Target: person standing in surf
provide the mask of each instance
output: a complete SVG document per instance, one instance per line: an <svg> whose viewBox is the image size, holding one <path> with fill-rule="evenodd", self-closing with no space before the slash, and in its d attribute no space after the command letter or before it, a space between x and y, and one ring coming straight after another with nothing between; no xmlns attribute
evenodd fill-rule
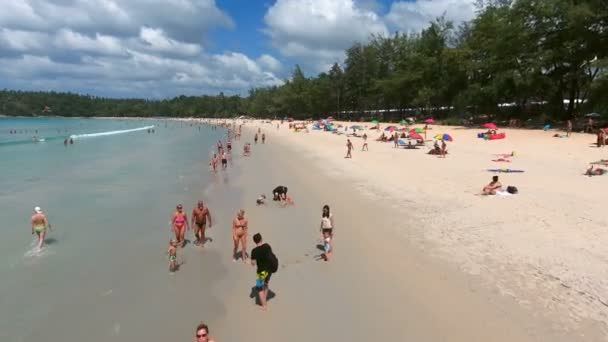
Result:
<svg viewBox="0 0 608 342"><path fill-rule="evenodd" d="M227 163L227 156L225 152L223 152L221 156L222 167L224 171L225 170L226 170L228 164Z"/></svg>
<svg viewBox="0 0 608 342"><path fill-rule="evenodd" d="M44 244L46 233L46 229L52 230L50 223L45 215L42 211L40 207L36 206L34 209L34 213L31 218L32 235L35 233L38 237L38 250L41 250Z"/></svg>
<svg viewBox="0 0 608 342"><path fill-rule="evenodd" d="M217 172L218 158L216 153L214 153L211 161L210 164L211 165L214 172Z"/></svg>
<svg viewBox="0 0 608 342"><path fill-rule="evenodd" d="M205 232L206 230L207 218L209 221L209 228L213 227L212 226L212 220L211 215L209 209L205 206L202 200L198 202L197 207L193 209L192 214L192 225L194 232L195 240L194 244L202 246L205 244L206 240Z"/></svg>
<svg viewBox="0 0 608 342"><path fill-rule="evenodd" d="M237 252L239 244L241 245L241 258L244 263L247 259L246 244L248 225L248 220L244 217L245 211L241 208L237 213L237 215L233 221L232 234L233 232L233 241L234 245L233 250L233 261L236 262L237 260Z"/></svg>
<svg viewBox="0 0 608 342"><path fill-rule="evenodd" d="M183 249L185 245L185 234L188 229L188 221L187 214L183 210L183 206L179 203L176 208L176 212L173 215L171 221L172 226L172 230L175 234L176 239Z"/></svg>

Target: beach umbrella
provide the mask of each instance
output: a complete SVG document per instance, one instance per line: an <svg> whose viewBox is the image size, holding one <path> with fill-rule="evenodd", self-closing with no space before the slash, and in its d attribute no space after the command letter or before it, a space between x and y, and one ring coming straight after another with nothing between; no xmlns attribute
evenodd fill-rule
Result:
<svg viewBox="0 0 608 342"><path fill-rule="evenodd" d="M374 119L374 120L369 121L373 124L378 124L379 122L379 121Z"/></svg>
<svg viewBox="0 0 608 342"><path fill-rule="evenodd" d="M406 125L408 122L405 120L401 120L399 123L399 124L404 125Z"/></svg>
<svg viewBox="0 0 608 342"><path fill-rule="evenodd" d="M430 118L428 120L427 118L424 122L424 123L431 124L435 123L434 119Z"/></svg>
<svg viewBox="0 0 608 342"><path fill-rule="evenodd" d="M396 130L397 129L399 128L395 126L389 126L384 129L386 131L390 131L392 132Z"/></svg>
<svg viewBox="0 0 608 342"><path fill-rule="evenodd" d="M434 139L441 140L449 141L453 141L453 138L448 134L439 134L435 136Z"/></svg>
<svg viewBox="0 0 608 342"><path fill-rule="evenodd" d="M493 130L497 130L499 128L493 123L487 123L482 126L484 128L485 128Z"/></svg>
<svg viewBox="0 0 608 342"><path fill-rule="evenodd" d="M411 139L420 140L424 140L424 139L420 134L416 133L412 133L410 134L409 134L408 138Z"/></svg>
<svg viewBox="0 0 608 342"><path fill-rule="evenodd" d="M413 128L408 132L413 133L424 133L424 130L421 128Z"/></svg>

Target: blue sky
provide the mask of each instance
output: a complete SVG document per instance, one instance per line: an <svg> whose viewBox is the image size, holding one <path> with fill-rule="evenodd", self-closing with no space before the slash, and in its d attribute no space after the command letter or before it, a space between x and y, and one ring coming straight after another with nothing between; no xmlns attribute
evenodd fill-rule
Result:
<svg viewBox="0 0 608 342"><path fill-rule="evenodd" d="M288 77L294 65L298 63L309 77L324 71L334 62L343 63L344 50L356 41L365 41L373 34L387 35L393 31L416 32L427 26L430 20L445 13L446 17L458 23L474 17L474 0L168 0L4 0L0 12L0 88L65 91L115 97L165 98L183 94L190 95L226 93L244 95L252 87L279 85Z"/></svg>

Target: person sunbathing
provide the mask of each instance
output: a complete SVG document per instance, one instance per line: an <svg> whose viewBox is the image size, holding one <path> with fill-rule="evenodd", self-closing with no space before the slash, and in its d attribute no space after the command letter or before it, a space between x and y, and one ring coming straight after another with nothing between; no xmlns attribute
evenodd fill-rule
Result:
<svg viewBox="0 0 608 342"><path fill-rule="evenodd" d="M493 176L491 182L483 188L482 193L484 195L496 195L496 191L500 191L502 189L502 185L499 181L499 177L497 176Z"/></svg>
<svg viewBox="0 0 608 342"><path fill-rule="evenodd" d="M592 165L586 172L585 175L590 176L600 176L605 174L606 172L606 170L601 168L596 168Z"/></svg>

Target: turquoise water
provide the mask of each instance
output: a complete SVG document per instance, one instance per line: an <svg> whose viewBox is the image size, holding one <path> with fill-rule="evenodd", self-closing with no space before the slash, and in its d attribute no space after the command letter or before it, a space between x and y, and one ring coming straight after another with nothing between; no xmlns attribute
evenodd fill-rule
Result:
<svg viewBox="0 0 608 342"><path fill-rule="evenodd" d="M97 330L95 312L105 312L105 316L117 315L117 306L104 308L92 303L103 302L104 297L122 286L125 294L143 287L133 273L135 268L166 276L165 252L169 237L169 219L177 203L183 203L189 211L194 200L208 195L210 183L218 182L217 176L211 177L207 163L215 141L226 136L225 132L197 125L159 120L39 119L0 119L0 293L0 341L59 340L85 339L90 340L106 340L106 336ZM40 254L35 252L29 221L34 206L41 206L55 230L49 234L48 245ZM83 134L132 129L155 124L155 135L142 131L108 136L76 139L74 146L64 146L63 139L71 134ZM45 142L32 143L32 135L48 138ZM68 322L79 323L77 331L67 329ZM15 128L18 134L9 134Z"/></svg>

